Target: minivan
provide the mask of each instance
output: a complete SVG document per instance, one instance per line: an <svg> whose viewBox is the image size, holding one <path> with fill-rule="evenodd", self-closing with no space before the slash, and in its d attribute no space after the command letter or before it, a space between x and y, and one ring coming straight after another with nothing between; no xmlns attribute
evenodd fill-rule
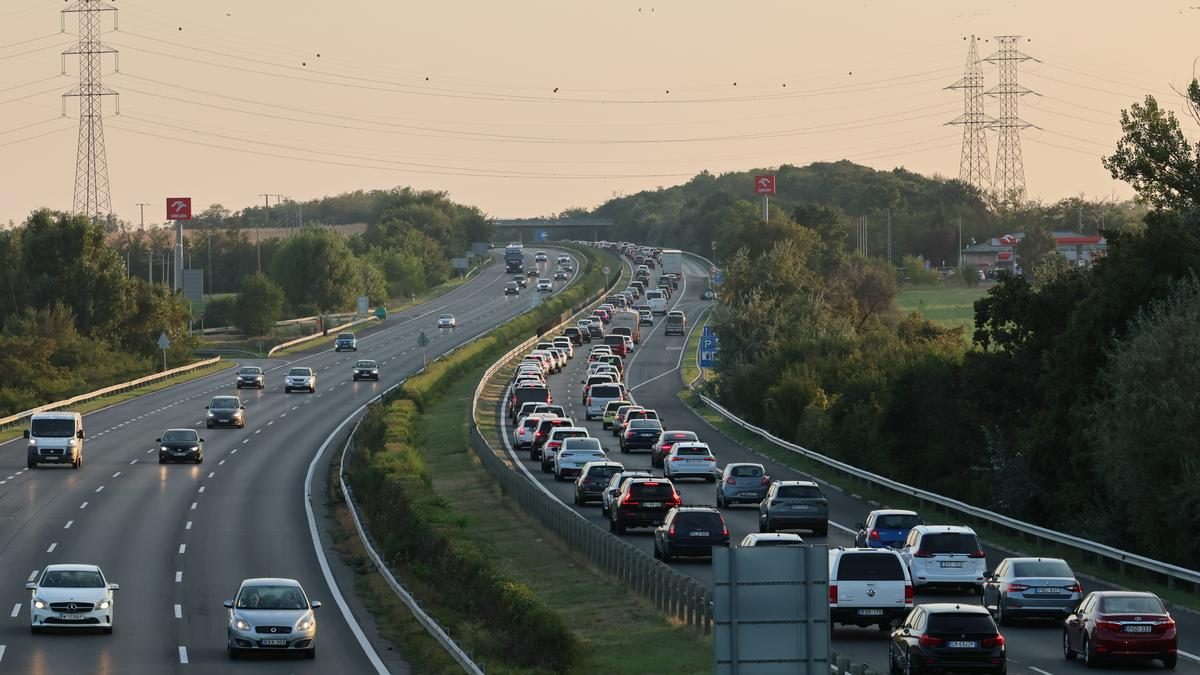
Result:
<svg viewBox="0 0 1200 675"><path fill-rule="evenodd" d="M23 436L28 439L27 454L27 468L32 469L41 463L71 464L76 470L82 466L83 458L84 433L81 414L72 412L39 412L31 416L29 429L25 430Z"/></svg>
<svg viewBox="0 0 1200 675"><path fill-rule="evenodd" d="M646 296L647 302L650 307L652 314L661 314L665 315L667 311L667 299L665 294L662 290L656 289L647 291Z"/></svg>

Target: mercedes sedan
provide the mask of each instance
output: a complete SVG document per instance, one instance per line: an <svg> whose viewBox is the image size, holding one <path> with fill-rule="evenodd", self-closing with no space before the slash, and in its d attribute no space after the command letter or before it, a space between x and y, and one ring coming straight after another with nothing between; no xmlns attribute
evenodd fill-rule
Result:
<svg viewBox="0 0 1200 675"><path fill-rule="evenodd" d="M31 591L31 632L36 634L47 628L77 629L84 628L98 628L105 633L112 633L115 615L115 600L113 592L119 589L119 585L108 581L98 566L85 564L54 564L46 567L37 580L28 582L25 587Z"/></svg>

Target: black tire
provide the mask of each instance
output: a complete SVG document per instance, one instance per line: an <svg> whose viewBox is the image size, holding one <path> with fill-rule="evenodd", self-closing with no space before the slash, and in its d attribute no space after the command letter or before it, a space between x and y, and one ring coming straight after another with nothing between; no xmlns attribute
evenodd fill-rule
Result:
<svg viewBox="0 0 1200 675"><path fill-rule="evenodd" d="M616 521L610 517L609 520L609 529L611 533L617 533L617 528Z"/></svg>
<svg viewBox="0 0 1200 675"><path fill-rule="evenodd" d="M210 429L212 428L212 424L206 422L206 428Z"/></svg>
<svg viewBox="0 0 1200 675"><path fill-rule="evenodd" d="M160 456L158 460L158 464L162 465L167 463L165 458Z"/></svg>
<svg viewBox="0 0 1200 675"><path fill-rule="evenodd" d="M720 509L727 508L727 504L722 491L718 491L716 499L716 506Z"/></svg>
<svg viewBox="0 0 1200 675"><path fill-rule="evenodd" d="M1070 643L1069 632L1065 629L1062 632L1062 646L1064 659L1068 661L1074 661L1077 655L1072 648L1071 650Z"/></svg>
<svg viewBox="0 0 1200 675"><path fill-rule="evenodd" d="M673 556L669 553L665 546L660 555L660 559L665 563L669 563L673 560Z"/></svg>
<svg viewBox="0 0 1200 675"><path fill-rule="evenodd" d="M715 483L716 478L714 477L716 476L706 476L704 480L708 483Z"/></svg>
<svg viewBox="0 0 1200 675"><path fill-rule="evenodd" d="M759 519L759 533L767 533L770 531L767 524L765 520Z"/></svg>
<svg viewBox="0 0 1200 675"><path fill-rule="evenodd" d="M241 655L241 650L235 647L233 647L231 643L227 643L227 654L230 660L237 660Z"/></svg>
<svg viewBox="0 0 1200 675"><path fill-rule="evenodd" d="M1177 663L1177 654L1167 654L1169 655L1164 655L1161 659L1164 669L1171 670L1175 670Z"/></svg>
<svg viewBox="0 0 1200 675"><path fill-rule="evenodd" d="M653 558L656 560L663 560L657 543L656 543L653 549Z"/></svg>
<svg viewBox="0 0 1200 675"><path fill-rule="evenodd" d="M1091 649L1091 645L1087 635L1085 634L1082 638L1080 651L1083 657L1084 665L1088 668L1095 668L1100 664L1095 654Z"/></svg>
<svg viewBox="0 0 1200 675"><path fill-rule="evenodd" d="M1003 600L998 595L997 599L996 622L998 626L1005 626L1011 624L1011 618L1005 614Z"/></svg>
<svg viewBox="0 0 1200 675"><path fill-rule="evenodd" d="M315 659L316 653L316 647L314 646L304 651L304 658L310 660Z"/></svg>
<svg viewBox="0 0 1200 675"><path fill-rule="evenodd" d="M27 469L35 469L37 466L37 462L33 460L27 460Z"/></svg>
<svg viewBox="0 0 1200 675"><path fill-rule="evenodd" d="M83 459L80 455L73 463L73 468L77 470L81 468L83 464Z"/></svg>
<svg viewBox="0 0 1200 675"><path fill-rule="evenodd" d="M910 653L907 658L905 667L904 671L905 675L919 675L920 671L918 667L915 664L913 655Z"/></svg>
<svg viewBox="0 0 1200 675"><path fill-rule="evenodd" d="M612 521L614 525L616 533L622 535L626 533L627 529L624 523L620 522L619 518Z"/></svg>
<svg viewBox="0 0 1200 675"><path fill-rule="evenodd" d="M195 464L199 464L203 463L203 456L201 455L194 460Z"/></svg>
<svg viewBox="0 0 1200 675"><path fill-rule="evenodd" d="M827 526L814 530L814 535L821 537L826 537L828 534L828 524Z"/></svg>
<svg viewBox="0 0 1200 675"><path fill-rule="evenodd" d="M30 629L31 634L40 634L41 632L41 628L37 626L32 625L31 624Z"/></svg>
<svg viewBox="0 0 1200 675"><path fill-rule="evenodd" d="M888 669L889 675L900 675L900 669L896 662L894 654L891 646L889 643L889 667Z"/></svg>

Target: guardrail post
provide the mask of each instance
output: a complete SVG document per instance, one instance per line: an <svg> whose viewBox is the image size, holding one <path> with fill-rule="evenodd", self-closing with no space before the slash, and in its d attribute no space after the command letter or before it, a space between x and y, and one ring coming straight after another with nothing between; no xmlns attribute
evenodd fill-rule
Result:
<svg viewBox="0 0 1200 675"><path fill-rule="evenodd" d="M848 658L844 657L839 657L837 661L837 666L838 672L844 675L848 671L850 666L850 662Z"/></svg>
<svg viewBox="0 0 1200 675"><path fill-rule="evenodd" d="M856 663L850 667L851 675L866 675L867 668L865 664L860 663Z"/></svg>

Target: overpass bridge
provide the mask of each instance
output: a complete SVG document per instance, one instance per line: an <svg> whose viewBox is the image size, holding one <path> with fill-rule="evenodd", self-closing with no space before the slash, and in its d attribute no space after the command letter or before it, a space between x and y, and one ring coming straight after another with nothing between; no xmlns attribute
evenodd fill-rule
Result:
<svg viewBox="0 0 1200 675"><path fill-rule="evenodd" d="M599 240L603 234L614 225L614 220L607 218L578 217L570 218L494 219L496 241L518 241L524 243L562 239L582 239Z"/></svg>

